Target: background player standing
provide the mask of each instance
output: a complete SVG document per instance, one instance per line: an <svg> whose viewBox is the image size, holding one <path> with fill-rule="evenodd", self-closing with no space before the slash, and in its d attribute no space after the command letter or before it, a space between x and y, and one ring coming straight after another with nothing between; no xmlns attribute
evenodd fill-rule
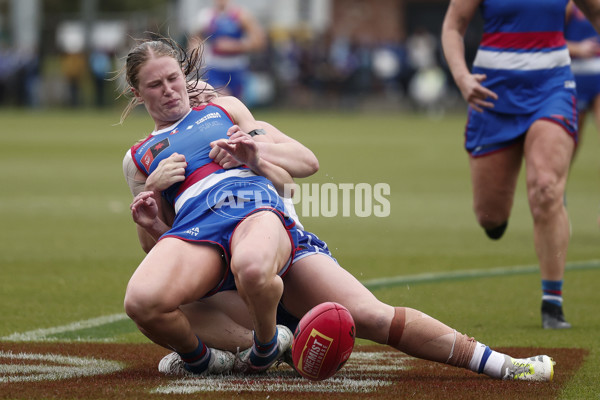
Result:
<svg viewBox="0 0 600 400"><path fill-rule="evenodd" d="M233 4L230 0L215 0L212 8L201 11L198 20L198 29L192 35L189 42L189 48L197 47L203 43L206 68L205 80L219 91L222 95L232 95L241 99L244 97L244 89L247 84L251 53L263 50L266 46L266 34L254 16L246 10Z"/></svg>
<svg viewBox="0 0 600 400"><path fill-rule="evenodd" d="M563 329L572 326L564 319L562 291L567 251L570 233L568 216L563 200L569 168L577 141L577 123L575 82L570 67L570 59L564 35L567 0L451 0L441 29L443 50L454 79L469 107L465 139L465 147L469 154L474 208L477 220L491 239L499 239L505 231L512 207L516 185L522 162L525 161L528 199L534 227L534 245L539 262L542 282L542 327L550 329ZM464 35L477 9L481 12L484 22L484 31L472 71L468 70L465 58ZM600 29L600 0L579 0L575 1L588 17L596 29Z"/></svg>

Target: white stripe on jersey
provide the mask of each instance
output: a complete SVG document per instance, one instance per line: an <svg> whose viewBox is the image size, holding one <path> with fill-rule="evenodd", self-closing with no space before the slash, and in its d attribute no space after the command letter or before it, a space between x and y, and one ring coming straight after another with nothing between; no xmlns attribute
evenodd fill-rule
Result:
<svg viewBox="0 0 600 400"><path fill-rule="evenodd" d="M595 75L600 73L600 58L594 57L596 58L582 59L573 59L571 65L572 72L575 74L579 74L584 75L584 74Z"/></svg>
<svg viewBox="0 0 600 400"><path fill-rule="evenodd" d="M221 173L213 173L195 183L185 190L177 199L174 207L176 215L177 214L186 201L201 194L203 191L212 189L214 185L227 178L234 177L238 177L243 178L257 175L249 169L237 169L231 169Z"/></svg>
<svg viewBox="0 0 600 400"><path fill-rule="evenodd" d="M295 221L297 229L304 230L303 224L300 223L292 198L287 198L281 197L283 201L284 206L289 216Z"/></svg>
<svg viewBox="0 0 600 400"><path fill-rule="evenodd" d="M536 52L530 53L524 52L494 51L479 49L473 64L474 66L484 68L502 70L522 70L527 71L548 69L566 66L570 64L570 57L567 48L548 52Z"/></svg>

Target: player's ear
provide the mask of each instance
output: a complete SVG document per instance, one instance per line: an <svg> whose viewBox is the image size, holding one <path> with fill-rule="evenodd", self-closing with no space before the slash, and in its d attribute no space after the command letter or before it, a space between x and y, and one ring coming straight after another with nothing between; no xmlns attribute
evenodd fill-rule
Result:
<svg viewBox="0 0 600 400"><path fill-rule="evenodd" d="M132 87L131 90L136 99L138 103L144 103L144 101L139 92L139 91Z"/></svg>

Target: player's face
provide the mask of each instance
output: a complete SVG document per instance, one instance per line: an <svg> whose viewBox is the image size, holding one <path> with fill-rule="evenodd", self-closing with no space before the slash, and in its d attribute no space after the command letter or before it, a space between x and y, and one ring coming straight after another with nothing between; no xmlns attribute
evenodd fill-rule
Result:
<svg viewBox="0 0 600 400"><path fill-rule="evenodd" d="M162 57L149 59L140 69L138 75L138 90L134 89L134 93L139 100L144 103L147 110L155 122L157 130L167 127L183 117L190 109L190 107L185 78L180 66L178 62L171 57L166 56Z"/></svg>

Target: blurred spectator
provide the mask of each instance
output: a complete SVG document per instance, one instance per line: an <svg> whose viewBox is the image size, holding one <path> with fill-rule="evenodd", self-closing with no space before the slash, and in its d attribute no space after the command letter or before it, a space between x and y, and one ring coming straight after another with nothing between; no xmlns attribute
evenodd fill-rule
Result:
<svg viewBox="0 0 600 400"><path fill-rule="evenodd" d="M101 49L96 49L91 52L89 59L90 69L91 70L94 84L95 94L95 103L96 107L103 107L106 105L105 100L105 96L107 79L112 69L112 60L109 52Z"/></svg>
<svg viewBox="0 0 600 400"><path fill-rule="evenodd" d="M81 88L87 69L86 57L83 52L79 52L75 53L63 53L61 59L61 71L67 82L68 88L68 105L72 107L77 107L81 105Z"/></svg>
<svg viewBox="0 0 600 400"><path fill-rule="evenodd" d="M398 95L398 85L403 67L401 57L401 49L398 43L383 43L377 46L373 51L373 71L374 75L383 86L384 92L387 98L392 98Z"/></svg>
<svg viewBox="0 0 600 400"><path fill-rule="evenodd" d="M41 95L40 91L41 85L41 57L38 50L33 50L24 53L22 70L21 71L22 81L23 105L35 108L39 107L41 104Z"/></svg>
<svg viewBox="0 0 600 400"><path fill-rule="evenodd" d="M207 67L205 79L214 87L224 94L230 94L244 100L244 88L246 84L250 62L249 54L265 50L266 42L266 37L263 29L253 15L243 8L234 5L228 0L214 0L213 8L201 10L197 19L197 26L190 39L189 47L194 48L203 42L205 62Z"/></svg>
<svg viewBox="0 0 600 400"><path fill-rule="evenodd" d="M18 106L30 106L34 107L39 105L39 96L38 89L39 85L40 63L38 52L25 50L19 51L9 48L4 47L0 49L0 104L4 104Z"/></svg>
<svg viewBox="0 0 600 400"><path fill-rule="evenodd" d="M4 104L7 100L11 91L11 87L10 85L13 80L12 79L17 69L17 62L15 54L9 49L3 46L0 49L0 104Z"/></svg>
<svg viewBox="0 0 600 400"><path fill-rule="evenodd" d="M428 68L437 65L437 55L438 43L436 37L423 27L418 27L408 38L406 43L408 55L408 60L412 68L416 71L423 68Z"/></svg>
<svg viewBox="0 0 600 400"><path fill-rule="evenodd" d="M424 27L418 27L414 32L407 40L407 46L408 58L413 74L409 84L408 92L413 103L418 109L424 109L431 113L436 113L442 110L442 101L446 93L446 75L438 62L439 50L440 47L437 38Z"/></svg>

